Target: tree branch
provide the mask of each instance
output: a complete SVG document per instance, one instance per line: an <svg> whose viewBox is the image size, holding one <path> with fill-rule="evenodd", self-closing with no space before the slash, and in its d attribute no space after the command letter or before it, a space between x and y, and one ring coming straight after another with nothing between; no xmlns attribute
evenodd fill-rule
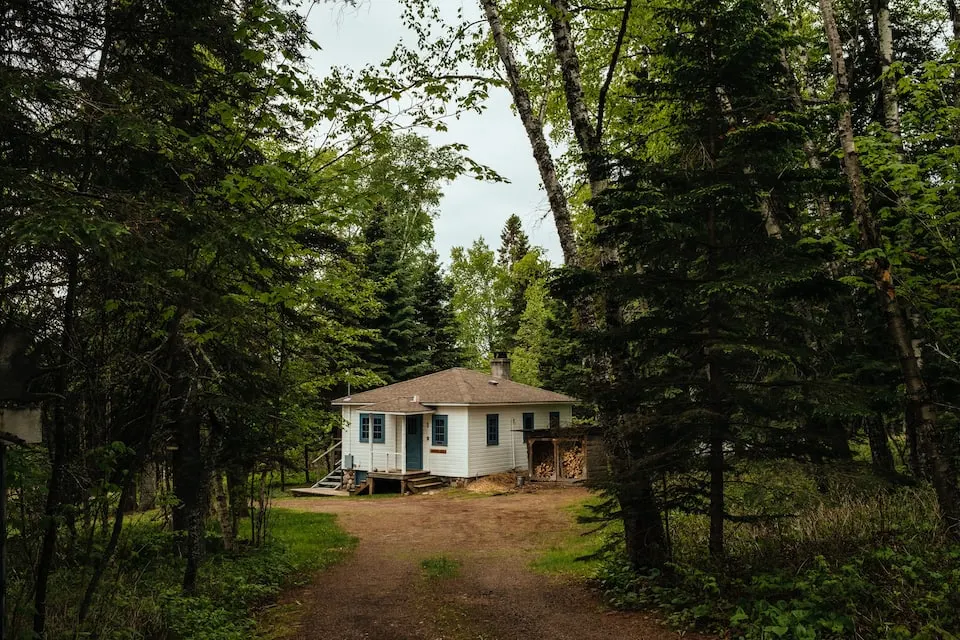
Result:
<svg viewBox="0 0 960 640"><path fill-rule="evenodd" d="M623 10L623 14L616 42L604 82L599 92L597 116L595 131L596 142L598 146L602 139L604 124L604 118L607 95L612 82L616 67L618 63L622 46L628 26L630 13L632 8L632 0L626 0Z"/></svg>

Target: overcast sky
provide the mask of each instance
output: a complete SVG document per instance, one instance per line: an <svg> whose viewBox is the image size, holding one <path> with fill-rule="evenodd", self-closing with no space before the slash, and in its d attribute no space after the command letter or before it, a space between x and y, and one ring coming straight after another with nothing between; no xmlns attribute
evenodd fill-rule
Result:
<svg viewBox="0 0 960 640"><path fill-rule="evenodd" d="M479 163L488 165L510 181L506 184L479 182L469 178L461 178L445 186L439 217L435 220L436 248L443 260L448 261L451 247L468 245L482 235L493 249L499 246L499 234L507 217L514 213L519 215L533 244L546 248L547 256L555 263L562 261L559 243L546 198L522 125L511 109L510 95L505 88L494 88L486 110L481 114L470 113L448 122L449 131L442 133L423 131L436 144L459 142L468 145L470 156ZM333 66L359 66L384 60L405 33L397 0L368 0L356 8L344 8L341 3L316 3L309 15L309 24L313 37L324 49L312 57L313 72L322 76ZM442 8L452 16L459 5L479 18L481 12L475 1L442 0Z"/></svg>

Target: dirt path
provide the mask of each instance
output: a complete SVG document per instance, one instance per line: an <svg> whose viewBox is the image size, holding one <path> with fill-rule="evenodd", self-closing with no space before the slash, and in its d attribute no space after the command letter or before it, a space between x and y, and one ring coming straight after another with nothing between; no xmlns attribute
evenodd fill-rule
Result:
<svg viewBox="0 0 960 640"><path fill-rule="evenodd" d="M405 639L506 640L569 639L573 640L628 639L659 640L678 636L643 615L605 611L594 595L578 582L533 573L528 566L543 550L570 533L573 516L562 508L586 497L584 490L568 488L502 496L480 498L442 495L366 500L300 498L278 501L277 507L336 513L342 526L359 538L359 546L351 558L320 575L316 582L290 595L288 605L299 606L298 622L289 637L300 640L353 639L397 640ZM423 575L419 562L440 555L462 562L459 576L452 578L429 578Z"/></svg>

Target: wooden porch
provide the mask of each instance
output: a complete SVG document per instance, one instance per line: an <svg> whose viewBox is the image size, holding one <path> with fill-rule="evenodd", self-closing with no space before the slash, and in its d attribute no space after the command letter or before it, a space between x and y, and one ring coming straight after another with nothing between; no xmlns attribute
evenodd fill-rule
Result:
<svg viewBox="0 0 960 640"><path fill-rule="evenodd" d="M374 471L368 472L365 480L351 491L349 495L359 495L365 493L374 495L378 480L385 481L399 482L401 496L409 491L413 493L419 493L443 487L444 482L438 478L431 475L429 471L420 470L414 471L397 470Z"/></svg>

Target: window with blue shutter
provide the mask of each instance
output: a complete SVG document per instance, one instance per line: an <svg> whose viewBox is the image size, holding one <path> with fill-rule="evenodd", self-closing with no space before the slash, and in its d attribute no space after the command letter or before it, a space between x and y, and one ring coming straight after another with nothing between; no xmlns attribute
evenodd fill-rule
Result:
<svg viewBox="0 0 960 640"><path fill-rule="evenodd" d="M385 414L373 414L372 419L372 435L374 443L385 443Z"/></svg>
<svg viewBox="0 0 960 640"><path fill-rule="evenodd" d="M486 426L487 446L494 446L499 444L499 414L487 414L486 419Z"/></svg>
<svg viewBox="0 0 960 640"><path fill-rule="evenodd" d="M522 427L523 431L530 431L534 430L535 417L535 413L529 412L531 413L523 413L522 418Z"/></svg>
<svg viewBox="0 0 960 640"><path fill-rule="evenodd" d="M448 438L447 428L448 424L447 417L446 415L434 415L432 422L432 444L435 446L447 446Z"/></svg>
<svg viewBox="0 0 960 640"><path fill-rule="evenodd" d="M369 442L370 430L370 414L360 413L359 416L360 425L359 432L359 442Z"/></svg>

